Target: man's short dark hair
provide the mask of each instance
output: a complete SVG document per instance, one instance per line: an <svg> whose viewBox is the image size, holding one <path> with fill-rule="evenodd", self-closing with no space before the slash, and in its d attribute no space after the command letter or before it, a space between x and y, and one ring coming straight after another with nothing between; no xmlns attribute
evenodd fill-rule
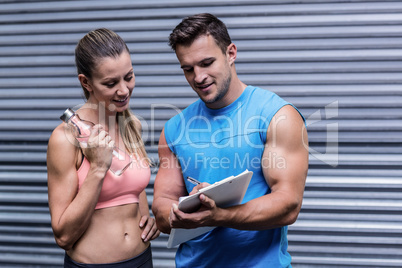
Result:
<svg viewBox="0 0 402 268"><path fill-rule="evenodd" d="M177 25L170 35L169 38L169 44L175 52L177 45L190 46L194 41L196 39L201 36L210 34L214 39L216 43L220 48L225 55L226 49L231 43L231 39L228 32L226 25L214 15L207 13L201 13L203 14L198 14L184 18L181 23Z"/></svg>

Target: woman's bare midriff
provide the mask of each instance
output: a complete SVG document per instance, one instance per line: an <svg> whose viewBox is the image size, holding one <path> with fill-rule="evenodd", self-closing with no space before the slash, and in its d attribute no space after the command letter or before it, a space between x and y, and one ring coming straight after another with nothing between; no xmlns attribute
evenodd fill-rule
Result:
<svg viewBox="0 0 402 268"><path fill-rule="evenodd" d="M142 230L139 226L141 217L139 209L138 203L130 204L107 208L95 210L90 224L87 230L84 234L67 254L75 261L83 263L112 263L132 258L140 254L148 248L149 242L144 243L141 237Z"/></svg>

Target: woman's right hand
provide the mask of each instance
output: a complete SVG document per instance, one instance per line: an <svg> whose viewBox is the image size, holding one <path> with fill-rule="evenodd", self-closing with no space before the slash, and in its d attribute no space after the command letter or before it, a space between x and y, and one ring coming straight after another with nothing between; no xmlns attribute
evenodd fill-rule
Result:
<svg viewBox="0 0 402 268"><path fill-rule="evenodd" d="M103 128L102 126L98 124L93 127L90 135L86 143L79 143L84 155L91 164L91 165L95 165L99 168L105 168L105 171L107 171L111 165L112 159L113 154L112 154L114 146L114 142L107 132Z"/></svg>

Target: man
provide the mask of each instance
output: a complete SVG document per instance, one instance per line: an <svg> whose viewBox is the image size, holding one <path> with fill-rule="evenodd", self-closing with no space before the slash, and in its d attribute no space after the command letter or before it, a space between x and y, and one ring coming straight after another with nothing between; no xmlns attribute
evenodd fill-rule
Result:
<svg viewBox="0 0 402 268"><path fill-rule="evenodd" d="M276 95L266 90L244 84L237 76L235 66L237 47L232 43L225 25L212 14L199 14L184 19L171 33L169 41L172 48L175 52L188 82L200 99L167 122L161 134L159 145L160 167L155 181L154 192L153 212L156 217L158 227L162 232L170 233L171 228L194 228L204 226L218 226L214 230L182 244L176 254L176 267L291 267L291 258L287 250L287 226L295 222L300 211L308 166L307 134L302 116L294 107ZM232 175L238 175L246 169L254 172L253 176L241 205L225 208L218 208L213 200L202 194L200 198L202 205L198 211L191 213L185 213L179 210L177 205L179 197L195 193L201 188ZM196 186L184 179L189 176L203 182Z"/></svg>

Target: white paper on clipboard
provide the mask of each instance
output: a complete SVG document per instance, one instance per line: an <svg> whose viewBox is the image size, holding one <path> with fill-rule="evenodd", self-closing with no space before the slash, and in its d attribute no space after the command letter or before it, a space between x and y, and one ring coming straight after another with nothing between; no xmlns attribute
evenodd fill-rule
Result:
<svg viewBox="0 0 402 268"><path fill-rule="evenodd" d="M178 205L179 209L185 212L190 213L197 210L200 205L199 195L202 193L215 201L218 207L228 207L240 204L241 203L249 185L253 172L246 170L238 175L229 177L199 190L196 194L189 196L181 197ZM214 229L216 227L200 227L193 229L179 229L173 228L171 231L168 242L167 247L171 248Z"/></svg>

